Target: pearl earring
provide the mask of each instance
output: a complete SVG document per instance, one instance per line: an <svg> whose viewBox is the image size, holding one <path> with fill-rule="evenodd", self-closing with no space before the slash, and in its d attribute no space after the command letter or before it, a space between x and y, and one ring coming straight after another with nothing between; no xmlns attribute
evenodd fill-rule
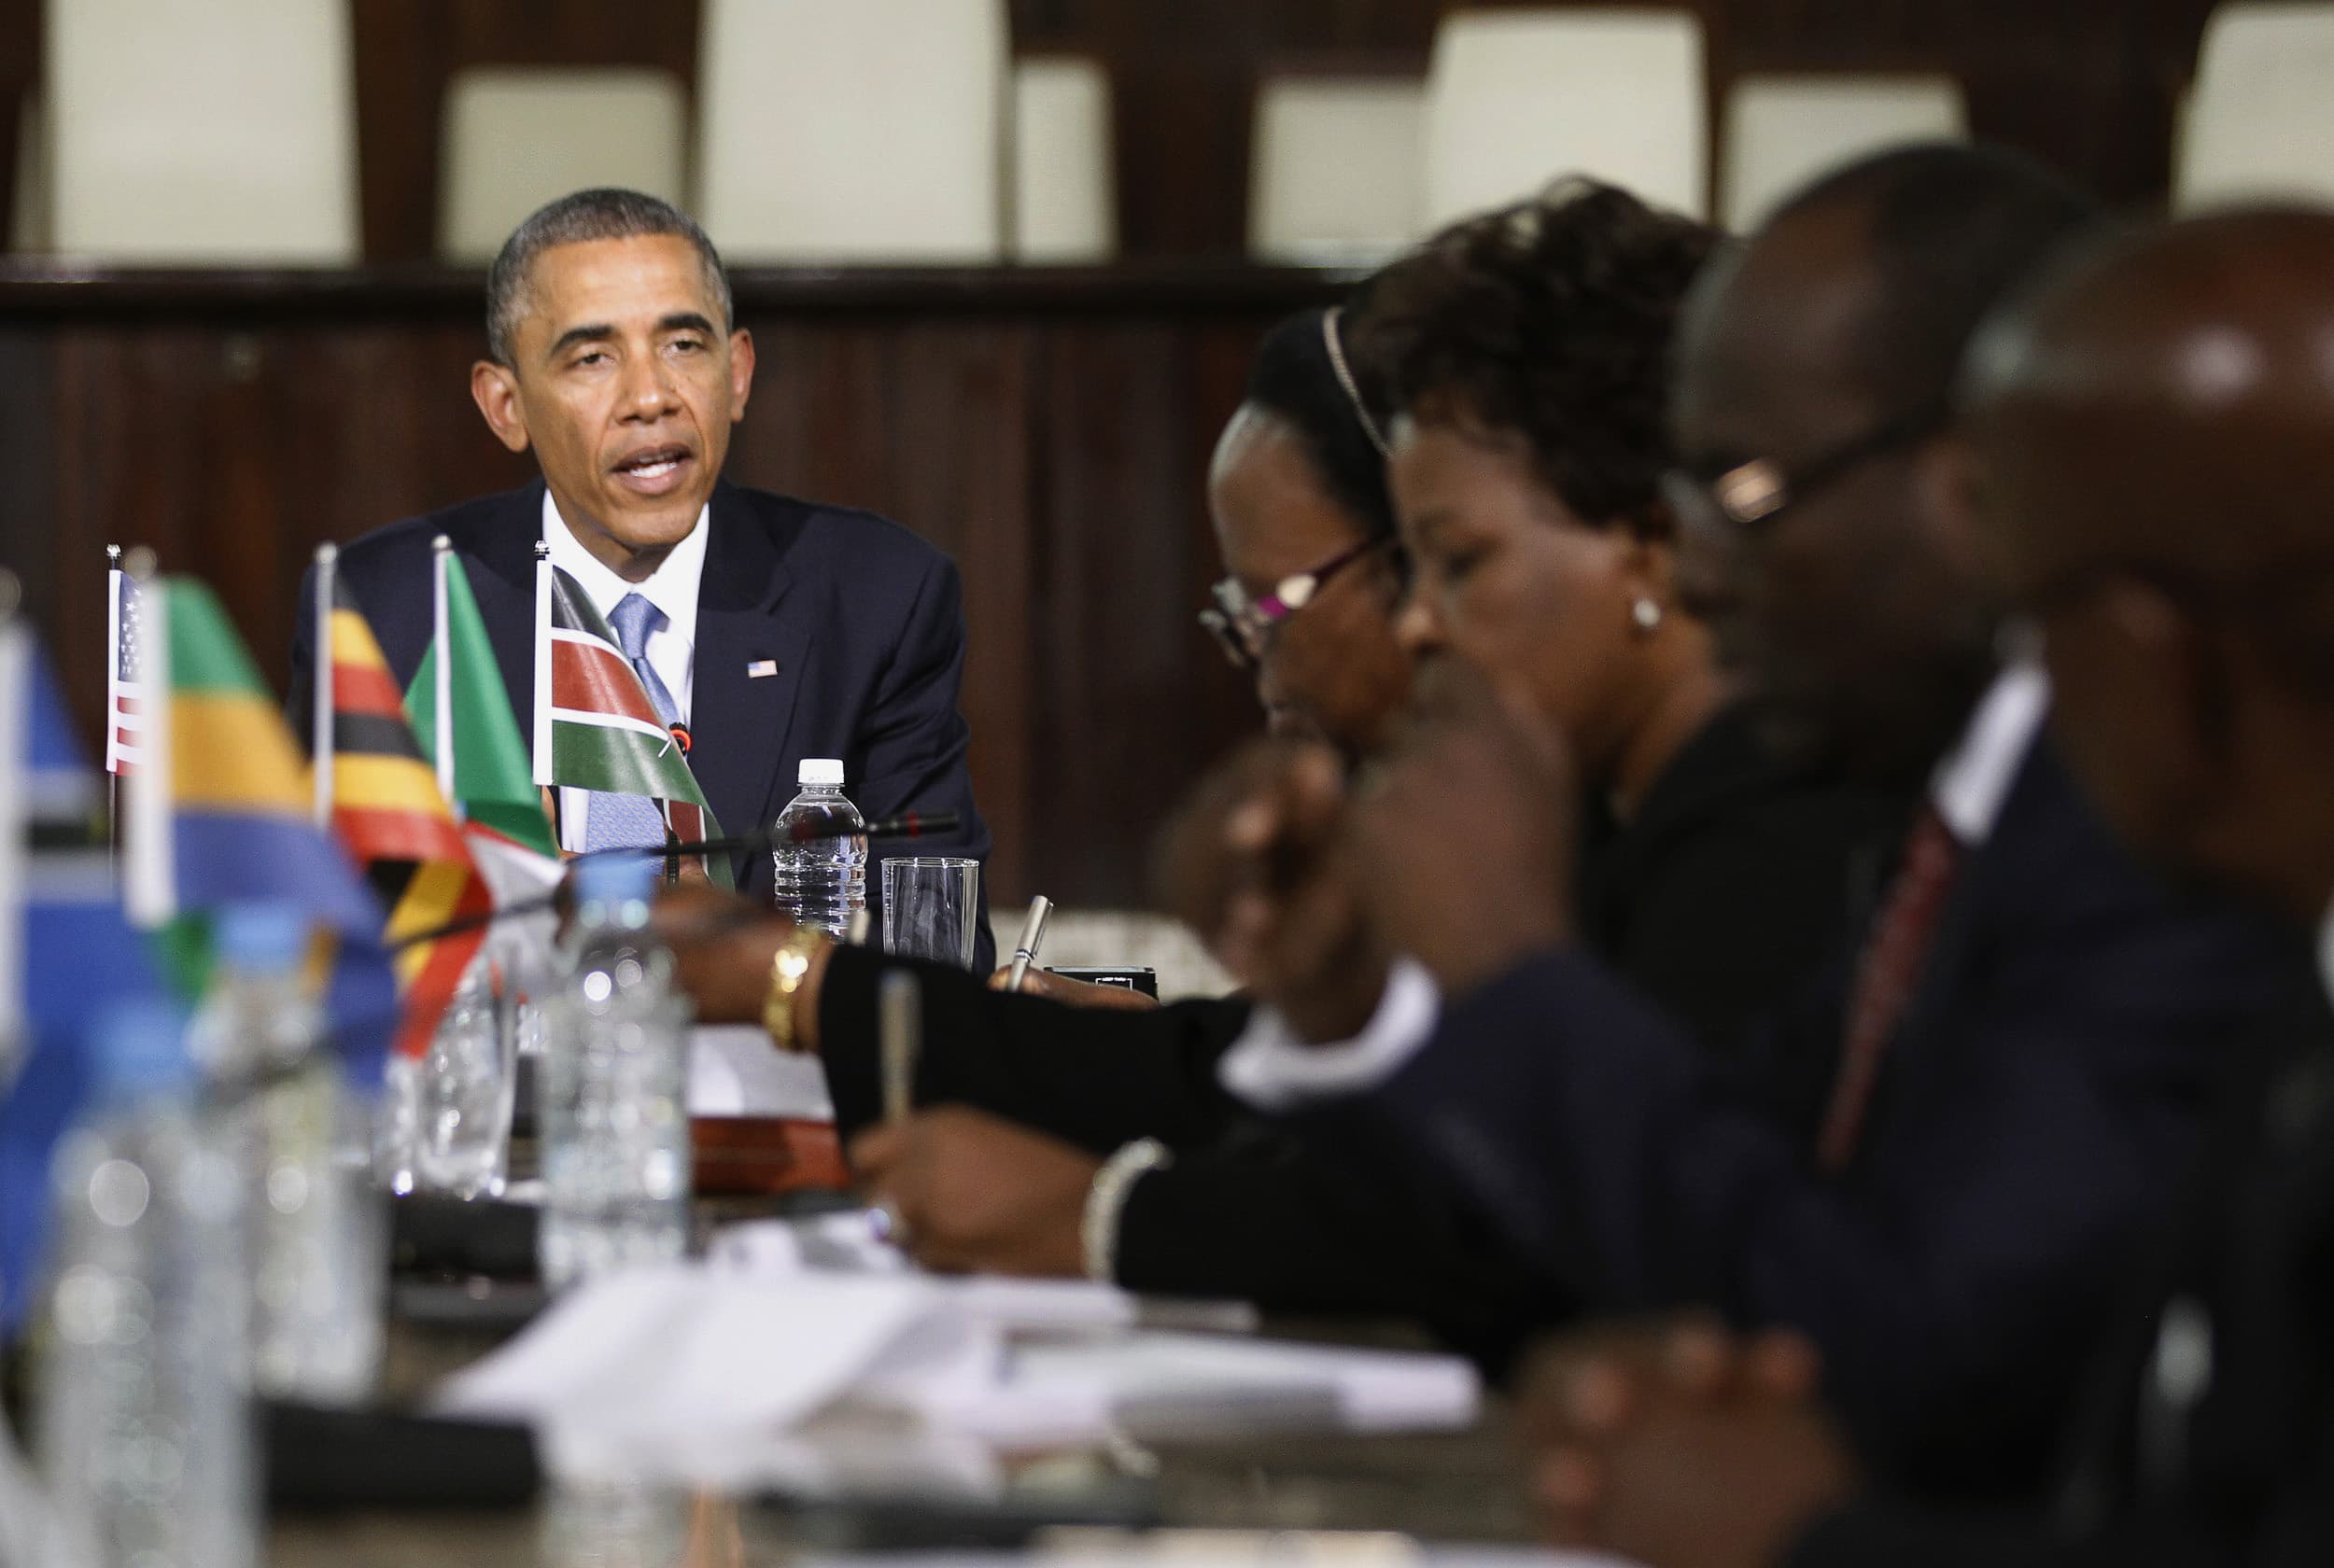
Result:
<svg viewBox="0 0 2334 1568"><path fill-rule="evenodd" d="M1632 623L1640 635L1650 635L1660 627L1664 615L1663 608L1650 596L1640 596L1633 604L1631 613Z"/></svg>

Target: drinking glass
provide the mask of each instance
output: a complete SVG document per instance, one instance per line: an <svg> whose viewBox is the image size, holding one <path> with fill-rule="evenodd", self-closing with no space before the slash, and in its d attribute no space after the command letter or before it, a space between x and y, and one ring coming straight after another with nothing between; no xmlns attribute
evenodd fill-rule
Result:
<svg viewBox="0 0 2334 1568"><path fill-rule="evenodd" d="M909 857L886 860L882 865L882 904L885 950L891 954L927 959L968 969L973 965L978 922L978 884L980 866L976 859L950 857Z"/></svg>
<svg viewBox="0 0 2334 1568"><path fill-rule="evenodd" d="M515 1021L512 999L497 987L490 965L481 959L458 988L441 1019L416 1077L411 1169L416 1189L467 1198L499 1195L504 1186L513 1085L512 1027Z"/></svg>

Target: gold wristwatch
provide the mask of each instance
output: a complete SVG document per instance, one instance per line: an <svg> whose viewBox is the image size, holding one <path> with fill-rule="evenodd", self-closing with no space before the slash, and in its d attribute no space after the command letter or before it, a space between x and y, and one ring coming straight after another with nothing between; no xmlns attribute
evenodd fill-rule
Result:
<svg viewBox="0 0 2334 1568"><path fill-rule="evenodd" d="M813 957L826 938L824 933L813 926L797 925L773 956L769 981L762 1013L762 1025L780 1052L800 1053L804 1048L796 1039L795 1009L798 993L810 969Z"/></svg>

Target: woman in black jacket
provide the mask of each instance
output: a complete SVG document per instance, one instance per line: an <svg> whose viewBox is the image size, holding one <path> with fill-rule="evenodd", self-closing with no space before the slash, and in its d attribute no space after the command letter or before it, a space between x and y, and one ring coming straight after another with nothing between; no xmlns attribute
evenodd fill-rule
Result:
<svg viewBox="0 0 2334 1568"><path fill-rule="evenodd" d="M1622 973L1693 1022L1720 1051L1820 957L1876 813L1771 763L1732 709L1706 633L1675 604L1655 480L1669 459L1661 419L1670 331L1687 284L1714 242L1712 231L1606 188L1582 186L1460 224L1372 281L1349 311L1301 315L1272 333L1216 455L1209 491L1226 567L1206 619L1256 681L1275 732L1325 741L1350 763L1380 745L1406 691L1413 657L1453 651L1521 678L1575 743L1605 830L1583 866L1585 935ZM1244 1112L1216 1081L1223 1051L1253 1019L1244 1000L1122 1015L983 991L968 977L924 970L927 1054L917 1098L940 1109L857 1141L853 1156L927 1265L1036 1273L1101 1272L1138 1291L1244 1296L1273 1309L1410 1314L1494 1362L1533 1323L1562 1312L1561 1297L1494 1262L1462 1216L1440 1211L1399 1171L1346 1169ZM801 1029L821 1050L847 1136L876 1115L874 985L889 960L844 950L827 959ZM1340 959L1315 1035L1375 999L1383 962L1366 951ZM1098 1181L1107 1160L1139 1143L1162 1161L1132 1181ZM1403 509L1398 533L1382 456L1392 448ZM1308 997L1273 994L1276 1011L1301 1015Z"/></svg>

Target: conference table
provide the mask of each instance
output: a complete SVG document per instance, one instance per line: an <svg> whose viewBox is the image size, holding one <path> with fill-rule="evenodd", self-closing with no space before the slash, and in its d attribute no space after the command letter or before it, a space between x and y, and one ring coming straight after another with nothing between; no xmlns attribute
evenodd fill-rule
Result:
<svg viewBox="0 0 2334 1568"><path fill-rule="evenodd" d="M279 1512L272 1520L268 1561L275 1568L451 1568L476 1563L506 1568L739 1568L882 1548L1002 1544L1030 1520L1118 1529L1132 1523L1173 1531L1392 1533L1424 1541L1523 1544L1533 1538L1519 1467L1494 1400L1467 1430L1381 1435L1347 1435L1282 1419L1249 1431L1240 1425L1014 1454L1004 1464L1004 1498L977 1505L920 1496L914 1482L885 1480L881 1444L895 1434L855 1434L852 1495L823 1501L661 1494L641 1505L656 1523L654 1549L636 1552L594 1523L607 1501L562 1495L553 1483L528 1506ZM420 1287L408 1279L394 1294L382 1393L390 1406L408 1405L519 1331L529 1286L440 1283ZM1416 1331L1392 1323L1265 1320L1257 1332L1265 1337L1399 1349L1427 1349ZM735 1197L698 1199L699 1232L779 1211L785 1200ZM521 1309L469 1314L445 1307L466 1288L481 1299L517 1296ZM1172 1325L1187 1314L1175 1303L1158 1304L1159 1316Z"/></svg>

